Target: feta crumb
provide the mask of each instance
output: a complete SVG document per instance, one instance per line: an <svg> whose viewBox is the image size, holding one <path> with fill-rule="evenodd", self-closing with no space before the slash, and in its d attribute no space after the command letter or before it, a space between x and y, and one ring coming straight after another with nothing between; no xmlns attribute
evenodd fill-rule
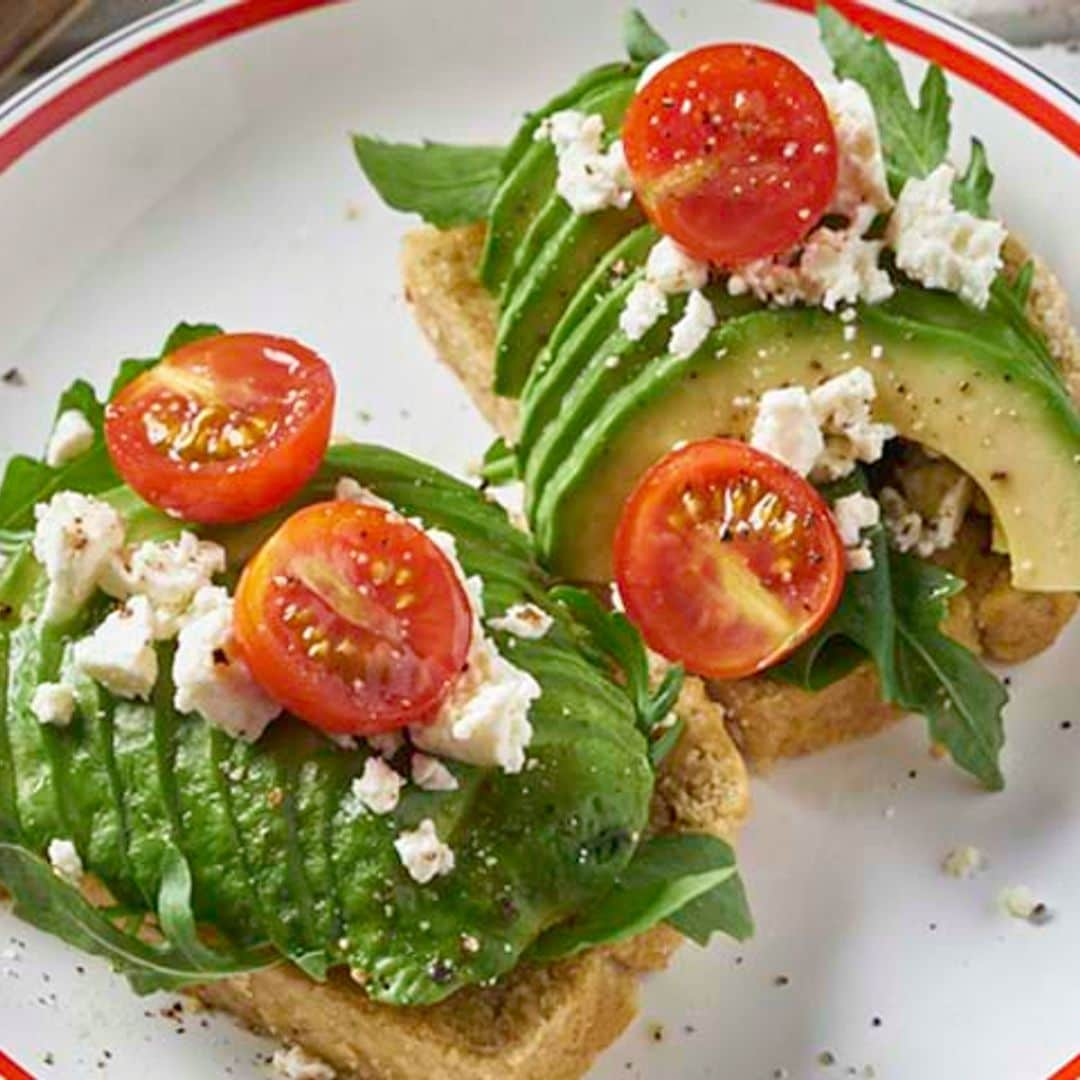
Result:
<svg viewBox="0 0 1080 1080"><path fill-rule="evenodd" d="M362 807L377 815L389 813L397 807L400 799L400 791L406 781L382 757L374 756L367 759L362 776L353 780L349 795L350 801L356 809Z"/></svg>
<svg viewBox="0 0 1080 1080"><path fill-rule="evenodd" d="M511 606L503 615L487 621L490 627L510 633L520 638L532 640L543 638L553 625L554 619L545 611L533 603L520 603Z"/></svg>
<svg viewBox="0 0 1080 1080"><path fill-rule="evenodd" d="M1010 886L1001 890L998 896L998 903L1003 913L1019 919L1030 919L1038 906L1037 902L1031 890L1025 886Z"/></svg>
<svg viewBox="0 0 1080 1080"><path fill-rule="evenodd" d="M979 218L967 211L957 210L951 200L955 171L949 164L942 164L924 179L911 178L904 185L889 224L887 236L896 254L897 266L913 279L930 288L941 288L955 293L975 307L984 308L988 302L990 287L1002 266L1001 250L1007 232L1000 222Z"/></svg>
<svg viewBox="0 0 1080 1080"><path fill-rule="evenodd" d="M533 134L536 141L551 141L555 150L558 167L556 190L576 214L590 214L609 207L625 208L631 200L633 191L621 141L615 140L605 151L602 147L604 131L603 118L598 114L587 115L577 110L561 110L544 119Z"/></svg>
<svg viewBox="0 0 1080 1080"><path fill-rule="evenodd" d="M49 583L42 613L47 622L56 622L68 618L86 603L96 588L102 572L124 546L124 524L118 513L104 501L70 491L57 492L47 504L38 504L35 508L36 525L33 541L33 554L45 571Z"/></svg>
<svg viewBox="0 0 1080 1080"><path fill-rule="evenodd" d="M335 1080L336 1071L322 1060L309 1054L297 1044L287 1049L276 1049L272 1059L272 1067L285 1080Z"/></svg>
<svg viewBox="0 0 1080 1080"><path fill-rule="evenodd" d="M426 884L436 877L449 874L455 867L455 858L453 850L439 839L434 823L430 818L425 818L415 830L401 832L393 844L403 865L413 879L420 884Z"/></svg>
<svg viewBox="0 0 1080 1080"><path fill-rule="evenodd" d="M635 283L619 316L619 327L630 341L639 341L668 310L668 300L664 292L646 278Z"/></svg>
<svg viewBox="0 0 1080 1080"><path fill-rule="evenodd" d="M645 273L647 280L651 281L665 294L685 293L704 288L708 281L709 273L708 264L697 259L669 237L663 236L651 248L646 260Z"/></svg>
<svg viewBox="0 0 1080 1080"><path fill-rule="evenodd" d="M56 874L71 885L78 887L84 875L84 868L76 847L70 840L55 838L49 842L47 850L47 857L52 868Z"/></svg>
<svg viewBox="0 0 1080 1080"><path fill-rule="evenodd" d="M109 614L90 636L77 642L74 648L74 664L86 675L119 697L148 699L158 676L158 658L153 646L153 616L148 599L135 595L120 608Z"/></svg>
<svg viewBox="0 0 1080 1080"><path fill-rule="evenodd" d="M339 479L335 487L335 499L339 501L347 501L360 503L391 511L395 509L393 504L383 499L351 477L346 476Z"/></svg>
<svg viewBox="0 0 1080 1080"><path fill-rule="evenodd" d="M400 732L395 731L385 733L368 735L365 740L382 758L390 758L394 756L404 743L404 739Z"/></svg>
<svg viewBox="0 0 1080 1080"><path fill-rule="evenodd" d="M960 879L971 878L987 864L984 854L976 847L969 845L963 845L949 851L942 861L942 870L949 876Z"/></svg>
<svg viewBox="0 0 1080 1080"><path fill-rule="evenodd" d="M868 540L862 538L862 530L879 524L881 517L881 508L876 500L856 491L835 501L832 508L841 539L844 544L847 566L852 572L863 572L873 569L875 564L872 549Z"/></svg>
<svg viewBox="0 0 1080 1080"><path fill-rule="evenodd" d="M452 791L459 789L459 782L452 772L440 761L428 755L420 753L413 753L411 763L411 773L413 781L423 790L432 791Z"/></svg>
<svg viewBox="0 0 1080 1080"><path fill-rule="evenodd" d="M540 696L541 688L532 675L507 661L486 634L483 627L482 582L478 577L466 577L456 554L456 543L451 535L431 528L427 534L447 556L463 583L473 610L473 634L466 668L453 684L432 723L410 727L413 742L422 749L445 757L481 766L498 766L508 773L520 772L524 765L526 751L534 732L528 716L532 702Z"/></svg>
<svg viewBox="0 0 1080 1080"><path fill-rule="evenodd" d="M255 682L246 666L231 650L233 602L224 589L212 586L203 588L196 594L189 619L180 630L173 668L175 686L174 705L181 713L196 713L236 738L254 743L281 709Z"/></svg>
<svg viewBox="0 0 1080 1080"><path fill-rule="evenodd" d="M59 468L83 455L92 447L95 437L95 430L83 412L77 409L67 409L57 419L48 443L45 456L46 464L52 468Z"/></svg>
<svg viewBox="0 0 1080 1080"><path fill-rule="evenodd" d="M75 696L72 688L65 683L41 683L35 690L31 700L31 711L40 723L64 727L71 723L75 706Z"/></svg>
<svg viewBox="0 0 1080 1080"><path fill-rule="evenodd" d="M884 513L885 526L894 547L901 552L915 551L920 556L926 558L938 551L946 550L954 545L972 500L973 490L970 477L960 476L942 496L936 513L928 519L912 508L898 490L887 486L881 489L879 496Z"/></svg>
<svg viewBox="0 0 1080 1080"><path fill-rule="evenodd" d="M184 530L178 539L160 542L144 542L126 553L113 558L103 572L100 584L105 592L119 599L126 599L137 595L146 597L151 606L154 623L154 637L158 640L168 640L177 635L198 590L210 585L214 576L224 572L226 563L225 549L218 544L201 540L193 533Z"/></svg>
<svg viewBox="0 0 1080 1080"><path fill-rule="evenodd" d="M807 475L826 447L820 427L811 405L810 396L802 386L765 391L761 398L751 434L750 445L782 461L801 475Z"/></svg>
<svg viewBox="0 0 1080 1080"><path fill-rule="evenodd" d="M682 358L690 356L700 347L718 320L711 304L699 290L696 289L690 293L684 313L672 328L668 345L668 351L673 357Z"/></svg>
<svg viewBox="0 0 1080 1080"><path fill-rule="evenodd" d="M831 211L850 217L862 204L868 204L878 211L888 210L893 204L886 177L885 166L876 114L868 93L858 82L848 79L837 82L826 82L820 86L836 133L838 153L838 181Z"/></svg>
<svg viewBox="0 0 1080 1080"><path fill-rule="evenodd" d="M893 425L874 422L871 418L871 405L877 393L873 377L865 368L857 367L833 378L811 391L810 398L814 414L822 428L831 437L816 470L819 477L826 480L836 479L852 473L856 460L871 464L882 457L885 442L897 435Z"/></svg>

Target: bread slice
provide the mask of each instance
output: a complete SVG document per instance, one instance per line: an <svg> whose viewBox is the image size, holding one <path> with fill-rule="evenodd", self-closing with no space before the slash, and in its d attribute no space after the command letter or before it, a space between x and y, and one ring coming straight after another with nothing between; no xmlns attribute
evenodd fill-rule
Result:
<svg viewBox="0 0 1080 1080"><path fill-rule="evenodd" d="M474 402L499 433L513 442L517 423L517 402L495 396L492 389L497 310L495 302L478 280L475 271L484 240L484 224L443 231L425 226L406 235L401 256L405 294L418 322L443 361L458 375ZM804 754L856 737L872 734L903 714L881 701L875 669L866 663L824 691L813 693L760 678L709 685L709 694L726 708L726 722L738 745L756 767L766 766L777 758ZM948 630L953 636L993 661L1013 662L1031 657L1050 646L1077 609L1076 595L1020 592L1010 586L1008 558L991 552L987 521L973 517L966 522L959 544L939 558L969 582L951 609ZM1028 314L1044 334L1067 375L1074 398L1080 400L1080 353L1063 289L1038 258ZM1030 257L1021 242L1010 236L1004 254L1007 269L1013 273Z"/></svg>
<svg viewBox="0 0 1080 1080"><path fill-rule="evenodd" d="M337 972L324 984L316 984L290 965L201 986L195 993L204 1004L230 1012L250 1027L306 1049L334 1067L340 1077L386 1080L426 1077L452 1080L571 1080L584 1074L595 1057L613 1041L635 1016L639 976L664 967L682 938L668 927L659 927L631 940L543 968L522 967L494 987L465 989L436 1006L399 1008L373 1002L346 973ZM706 831L732 840L749 808L748 778L743 760L724 724L721 707L706 697L699 681L686 685L675 708L687 728L659 776L651 813L653 827L659 831Z"/></svg>

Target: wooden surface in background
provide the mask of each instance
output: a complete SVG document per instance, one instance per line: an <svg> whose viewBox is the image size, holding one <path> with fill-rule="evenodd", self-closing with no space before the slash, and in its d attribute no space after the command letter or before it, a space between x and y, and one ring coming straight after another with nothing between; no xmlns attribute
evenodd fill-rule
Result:
<svg viewBox="0 0 1080 1080"><path fill-rule="evenodd" d="M93 0L0 0L0 80L20 69L72 20L88 8Z"/></svg>

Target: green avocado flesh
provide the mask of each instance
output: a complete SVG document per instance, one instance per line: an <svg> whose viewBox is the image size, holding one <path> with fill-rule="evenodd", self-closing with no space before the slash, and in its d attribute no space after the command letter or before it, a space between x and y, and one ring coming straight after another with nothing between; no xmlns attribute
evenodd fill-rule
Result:
<svg viewBox="0 0 1080 1080"><path fill-rule="evenodd" d="M98 596L67 626L49 626L39 617L45 581L24 540L0 577L0 838L42 855L54 838L75 840L86 870L100 878L118 901L142 911L158 911L172 854L179 850L190 869L192 914L231 945L267 944L317 978L333 965L350 967L374 999L399 1004L426 1004L510 971L543 931L576 915L606 895L631 858L646 824L654 777L632 700L602 665L584 656L577 644L578 627L548 597L548 581L533 559L528 540L479 492L403 455L372 446L336 445L300 503L332 498L336 479L348 475L410 515L454 535L463 568L483 580L485 614L499 616L512 604L531 601L551 610L555 625L538 641L494 634L510 662L534 675L543 691L529 713L534 730L527 769L515 774L448 761L459 790L434 792L408 784L396 809L385 816L355 811L346 795L371 751L341 748L307 726L283 716L254 745L233 739L195 715L181 715L172 707L171 644L158 645L161 674L150 702L120 701L70 669L71 643L104 618L111 604ZM420 886L406 871L392 843L399 833L430 818L456 858L453 871ZM35 686L65 675L76 684L77 713L67 728L39 723L29 707ZM233 568L265 538L283 514L255 525L199 531L225 545ZM394 766L408 773L408 750Z"/></svg>
<svg viewBox="0 0 1080 1080"><path fill-rule="evenodd" d="M1024 355L1008 324L993 310L979 312L948 295L904 288L888 303L859 309L857 339L845 342L841 320L819 309L761 310L723 321L691 358L679 359L657 353L615 391L596 394L560 445L561 460L538 471L539 489L529 493L530 516L541 552L555 573L574 580L605 582L611 579L611 543L622 506L641 475L678 441L720 436L748 437L756 410L753 404L765 390L788 385L812 386L861 364L874 375L878 393L874 418L894 424L899 434L950 458L983 489L1007 537L1016 587L1051 592L1080 589L1080 452L1080 418L1059 378Z"/></svg>
<svg viewBox="0 0 1080 1080"><path fill-rule="evenodd" d="M507 291L508 279L524 263L519 248L538 215L552 197L556 178L556 157L550 141L535 141L534 135L541 121L557 111L569 109L601 113L609 123L620 118L632 93L639 66L616 64L606 66L586 75L567 91L527 118L512 142L502 162L503 178L489 212L489 228L479 269L481 281L493 292Z"/></svg>

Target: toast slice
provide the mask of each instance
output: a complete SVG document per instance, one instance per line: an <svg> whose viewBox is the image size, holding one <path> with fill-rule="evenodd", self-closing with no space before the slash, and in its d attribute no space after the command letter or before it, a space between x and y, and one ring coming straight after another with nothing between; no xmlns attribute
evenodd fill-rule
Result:
<svg viewBox="0 0 1080 1080"><path fill-rule="evenodd" d="M250 1027L307 1050L332 1066L340 1078L395 1080L425 1076L448 1080L571 1080L584 1074L595 1057L615 1039L635 1016L639 976L665 967L682 937L663 925L620 945L594 950L547 967L521 967L495 987L467 989L434 1006L404 1008L375 1003L344 972L336 973L324 984L315 983L289 965L202 986L194 992L204 1004L230 1012ZM732 840L749 807L748 777L743 760L724 724L722 707L707 698L699 681L689 681L675 708L687 728L662 769L653 799L652 826L659 831L708 831Z"/></svg>
<svg viewBox="0 0 1080 1080"><path fill-rule="evenodd" d="M513 441L517 422L517 402L495 396L492 388L497 311L495 302L475 276L484 237L483 223L444 231L424 226L406 235L401 256L405 294L422 329L443 361L455 372L482 413L501 435ZM872 734L903 714L881 700L875 671L868 662L817 694L761 678L709 684L709 694L724 706L729 730L752 764L760 769L778 758L806 754L855 737ZM1077 609L1076 595L1020 592L1010 585L1008 558L991 552L988 520L972 516L965 524L958 543L938 559L969 582L950 609L948 632L974 650L995 661L1014 662L1032 657L1050 646ZM1080 400L1080 352L1063 289L1039 259L1029 299L1029 316L1042 331L1067 376L1074 399ZM1030 257L1022 244L1011 236L1005 247L1006 268L1013 273Z"/></svg>

